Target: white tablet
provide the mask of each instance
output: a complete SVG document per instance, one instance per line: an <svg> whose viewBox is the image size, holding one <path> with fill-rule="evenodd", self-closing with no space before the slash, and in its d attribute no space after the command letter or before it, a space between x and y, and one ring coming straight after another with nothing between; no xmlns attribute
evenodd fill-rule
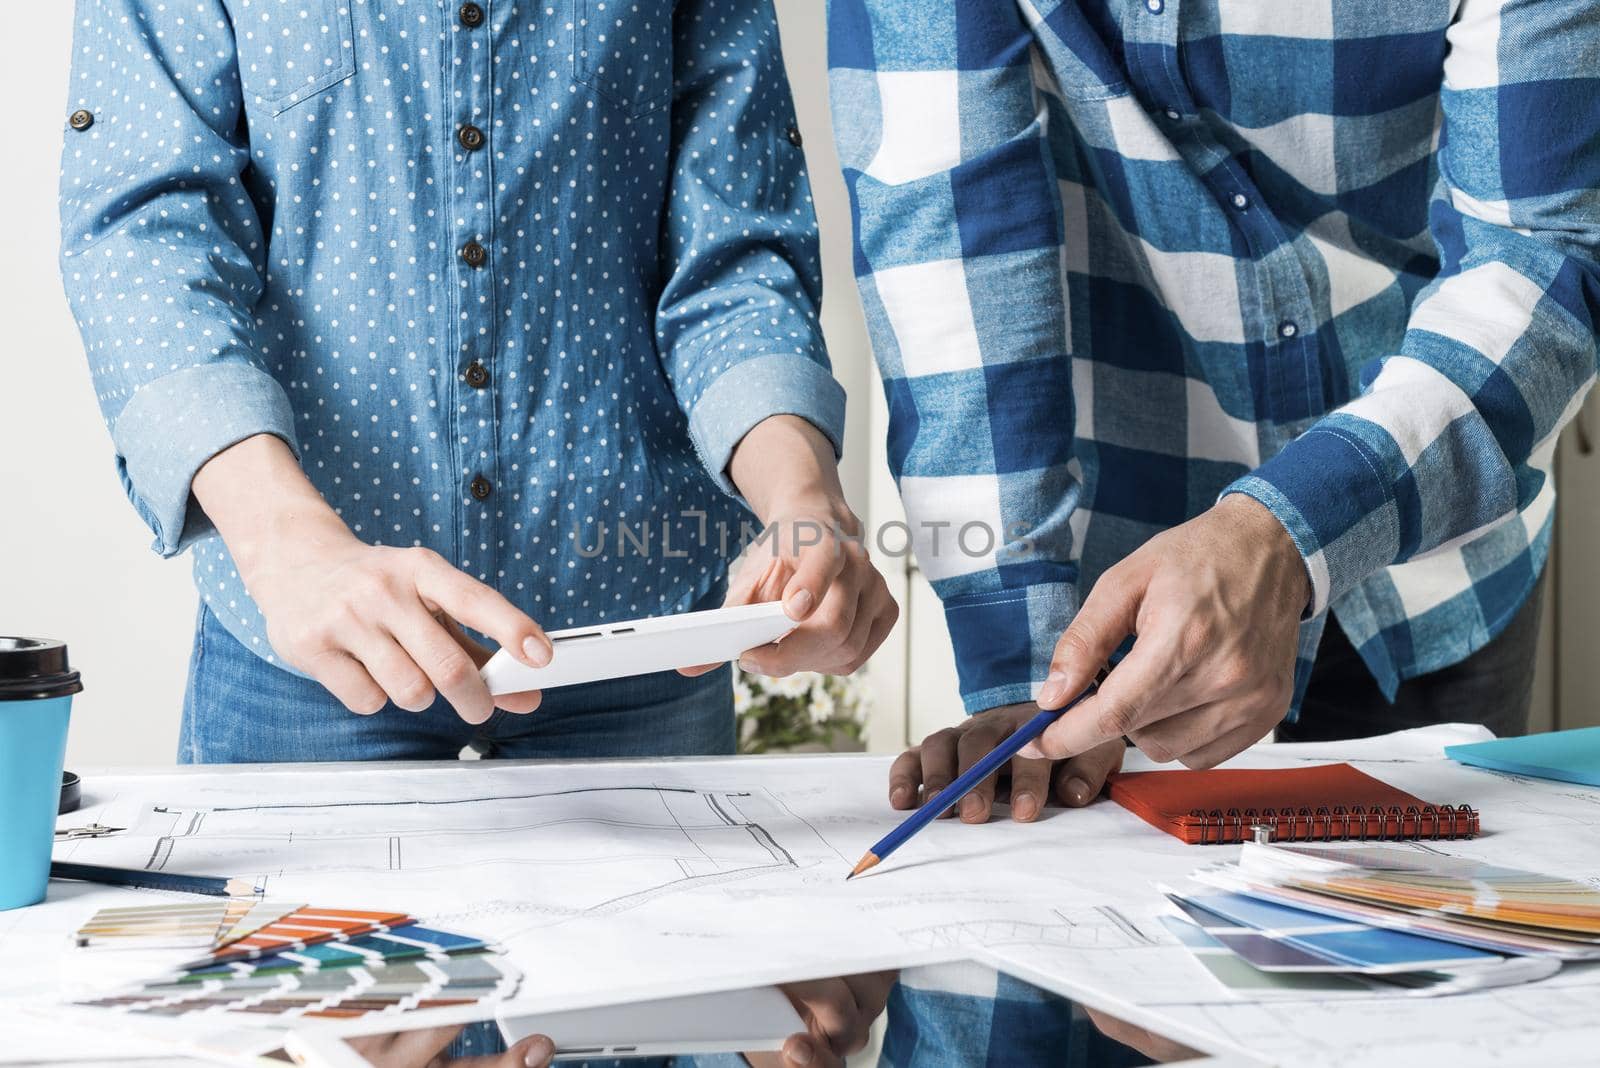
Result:
<svg viewBox="0 0 1600 1068"><path fill-rule="evenodd" d="M492 694L497 695L612 679L737 659L744 651L776 641L798 625L786 615L779 601L605 624L549 632L553 648L552 663L537 669L526 666L501 649L479 671Z"/></svg>
<svg viewBox="0 0 1600 1068"><path fill-rule="evenodd" d="M605 1058L778 1051L789 1036L806 1030L805 1024L780 988L769 986L717 994L671 998L600 1008L534 1015L497 1015L497 1020L508 1046L532 1034L544 1034L554 1042L558 1058L584 1057Z"/></svg>

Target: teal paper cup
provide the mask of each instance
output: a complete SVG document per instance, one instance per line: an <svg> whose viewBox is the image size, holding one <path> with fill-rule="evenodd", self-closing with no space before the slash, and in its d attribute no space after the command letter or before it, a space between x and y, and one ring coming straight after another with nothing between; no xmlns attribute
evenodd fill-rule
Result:
<svg viewBox="0 0 1600 1068"><path fill-rule="evenodd" d="M63 762L72 696L83 689L78 673L69 669L67 646L60 642L0 636L0 911L35 904L45 897L62 783Z"/></svg>

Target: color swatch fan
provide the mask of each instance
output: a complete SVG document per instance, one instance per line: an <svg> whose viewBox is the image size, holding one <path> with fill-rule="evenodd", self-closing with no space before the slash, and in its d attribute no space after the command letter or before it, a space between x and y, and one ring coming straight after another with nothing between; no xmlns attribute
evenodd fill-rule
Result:
<svg viewBox="0 0 1600 1068"><path fill-rule="evenodd" d="M1549 935L1589 939L1600 934L1600 891L1584 882L1483 863L1475 860L1423 855L1392 848L1333 850L1281 848L1272 850L1251 849L1241 856L1241 871L1287 886L1377 906L1436 913L1486 924L1535 929Z"/></svg>
<svg viewBox="0 0 1600 1068"><path fill-rule="evenodd" d="M250 903L241 908L217 907L217 912L193 920L194 937L208 925L212 933L208 954L171 973L107 994L81 1000L77 1004L148 1016L179 1017L212 1013L243 1013L255 1021L303 1018L341 1019L430 1008L457 1007L511 996L521 976L494 948L479 939L426 927L407 914L382 911ZM144 921L152 929L165 922L158 907ZM138 922L121 915L112 918L125 925ZM90 925L104 925L99 914Z"/></svg>

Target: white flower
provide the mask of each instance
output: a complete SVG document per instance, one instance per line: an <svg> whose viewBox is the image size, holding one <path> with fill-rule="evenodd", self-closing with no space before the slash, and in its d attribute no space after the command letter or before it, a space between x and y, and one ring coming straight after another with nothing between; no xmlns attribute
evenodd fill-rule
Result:
<svg viewBox="0 0 1600 1068"><path fill-rule="evenodd" d="M821 725L829 721L834 716L836 709L835 701L833 696L826 687L819 687L813 694L808 709L811 721L815 725Z"/></svg>
<svg viewBox="0 0 1600 1068"><path fill-rule="evenodd" d="M743 714L751 708L753 703L753 695L751 687L745 682L742 676L735 678L733 686L734 704L734 710L736 714Z"/></svg>
<svg viewBox="0 0 1600 1068"><path fill-rule="evenodd" d="M769 692L776 696L786 698L795 698L808 697L819 682L823 681L823 676L816 672L798 672L788 676L767 681Z"/></svg>

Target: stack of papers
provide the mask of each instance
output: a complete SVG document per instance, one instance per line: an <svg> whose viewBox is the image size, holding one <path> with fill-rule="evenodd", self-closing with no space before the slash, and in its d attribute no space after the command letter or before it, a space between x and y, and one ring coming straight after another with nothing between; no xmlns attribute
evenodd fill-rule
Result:
<svg viewBox="0 0 1600 1068"><path fill-rule="evenodd" d="M408 914L376 910L332 909L274 902L232 901L214 907L218 915L186 912L175 920L172 906L101 910L78 932L78 945L87 948L111 945L142 948L188 944L209 927L209 952L171 972L75 1003L130 1014L168 1018L210 1013L246 1013L255 1024L309 1018L344 1019L423 1008L451 1008L511 996L520 977L497 950L480 939L425 927Z"/></svg>
<svg viewBox="0 0 1600 1068"><path fill-rule="evenodd" d="M1205 892L1166 891L1175 911L1165 921L1204 966L1227 987L1268 993L1333 995L1345 991L1382 989L1414 995L1434 995L1523 983L1555 974L1563 962L1600 960L1600 893L1585 883L1438 855L1429 851L1384 847L1330 848L1245 844L1238 863L1208 866L1193 874Z"/></svg>

